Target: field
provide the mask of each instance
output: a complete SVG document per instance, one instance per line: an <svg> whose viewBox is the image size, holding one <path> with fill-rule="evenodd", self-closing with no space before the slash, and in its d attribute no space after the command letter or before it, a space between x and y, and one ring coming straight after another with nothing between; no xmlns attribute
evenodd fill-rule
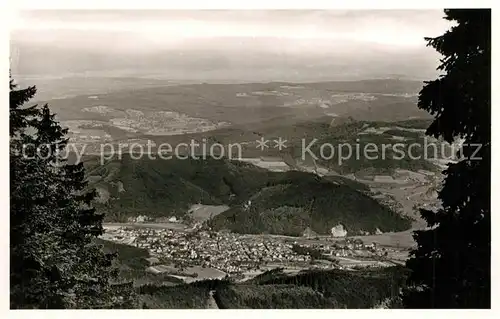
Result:
<svg viewBox="0 0 500 319"><path fill-rule="evenodd" d="M209 131L231 125L235 127L260 126L273 124L289 125L326 116L332 120L338 117L351 117L356 120L384 120L393 121L427 117L426 113L415 108L416 98L415 94L420 86L420 82L383 80L365 81L305 83L298 84L277 82L263 83L231 84L186 84L170 81L139 78L95 78L95 82L106 84L107 89L99 88L89 79L74 78L73 81L78 89L64 89L67 85L56 79L41 80L39 102L48 103L61 121L89 121L93 125L100 125L101 134L93 134L93 136L108 134L115 140L126 138L137 138L143 136L174 135ZM48 98L51 92L59 92L52 98ZM80 122L84 127L89 122ZM87 128L78 127L81 131ZM80 140L78 134L75 139Z"/></svg>
<svg viewBox="0 0 500 319"><path fill-rule="evenodd" d="M197 204L191 206L188 211L187 215L191 217L195 222L204 222L220 214L229 209L229 206L223 205L205 205Z"/></svg>

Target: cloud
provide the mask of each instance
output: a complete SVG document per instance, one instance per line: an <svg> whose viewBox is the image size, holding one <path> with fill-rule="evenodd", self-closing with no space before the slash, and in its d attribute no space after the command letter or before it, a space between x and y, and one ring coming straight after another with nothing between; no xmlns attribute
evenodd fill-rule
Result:
<svg viewBox="0 0 500 319"><path fill-rule="evenodd" d="M431 37L439 35L449 28L449 22L443 19L442 10L208 10L153 10L76 10L54 11L21 11L16 18L11 35L11 55L15 61L15 67L20 73L75 72L97 69L105 71L123 69L131 69L147 73L151 70L168 70L168 74L198 74L202 72L219 72L223 77L240 67L239 75L247 75L251 73L296 74L312 78L320 75L341 77L347 74L371 75L376 76L395 73L426 78L435 70L439 55L432 49L425 46L424 37Z"/></svg>
<svg viewBox="0 0 500 319"><path fill-rule="evenodd" d="M371 43L379 43L396 46L419 46L425 43L423 37L439 35L447 28L447 22L441 18L443 14L438 10L327 10L323 11L305 10L283 10L263 11L241 10L203 10L199 11L177 10L152 11L146 10L132 11L90 10L69 10L64 11L25 11L20 13L14 26L14 30L22 30L29 37L28 32L68 30L96 34L103 31L129 34L132 41L139 39L153 40L162 37L170 39L165 45L180 39L224 37L275 37L291 39L314 39L341 40L346 39Z"/></svg>

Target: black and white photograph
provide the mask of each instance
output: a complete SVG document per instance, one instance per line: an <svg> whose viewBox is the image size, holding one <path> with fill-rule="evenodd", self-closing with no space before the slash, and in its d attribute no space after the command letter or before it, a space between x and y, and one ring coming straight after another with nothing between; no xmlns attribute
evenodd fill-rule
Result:
<svg viewBox="0 0 500 319"><path fill-rule="evenodd" d="M12 18L9 35L9 171L3 174L9 195L8 231L4 235L9 248L8 300L11 312L20 309L491 309L491 249L491 75L492 10L488 8L376 9L117 9L22 9Z"/></svg>

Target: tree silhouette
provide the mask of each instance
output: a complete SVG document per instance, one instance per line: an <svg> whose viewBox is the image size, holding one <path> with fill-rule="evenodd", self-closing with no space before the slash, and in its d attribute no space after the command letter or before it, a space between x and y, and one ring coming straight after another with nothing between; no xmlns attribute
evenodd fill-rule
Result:
<svg viewBox="0 0 500 319"><path fill-rule="evenodd" d="M63 129L54 118L47 105L27 107L23 106L36 94L36 88L18 89L11 79L10 84L10 236L10 308L98 308L131 307L133 302L132 286L127 284L112 287L110 283L117 273L111 268L113 256L104 254L101 248L93 243L92 239L102 234L102 223L103 215L97 214L90 204L96 192L87 192L83 164L69 165L61 155L67 144L65 136L67 129Z"/></svg>
<svg viewBox="0 0 500 319"><path fill-rule="evenodd" d="M491 235L490 200L491 96L491 48L491 11L486 9L464 9L462 10L445 10L445 19L456 22L451 29L439 37L426 39L431 46L444 56L438 69L445 73L437 79L426 83L419 95L418 107L427 111L436 118L426 131L428 135L443 138L450 143L458 137L465 141L459 152L463 155L457 163L449 164L445 171L446 179L438 195L443 207L435 211L421 209L421 214L427 223L429 228L413 233L418 246L412 253L407 265L412 271L408 281L409 287L403 291L403 301L406 308L490 308L490 255Z"/></svg>

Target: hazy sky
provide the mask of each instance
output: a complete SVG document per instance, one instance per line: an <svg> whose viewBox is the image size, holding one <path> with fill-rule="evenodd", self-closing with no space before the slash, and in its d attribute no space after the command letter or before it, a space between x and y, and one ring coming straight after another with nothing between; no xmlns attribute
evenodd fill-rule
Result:
<svg viewBox="0 0 500 319"><path fill-rule="evenodd" d="M71 11L21 11L15 21L14 30L23 30L25 35L35 31L66 30L84 31L95 34L103 32L129 33L131 42L139 39L151 41L151 45L169 44L180 39L206 37L275 37L294 39L308 39L315 38L332 40L339 39L346 39L370 43L372 42L397 46L419 46L425 43L422 37L438 35L446 29L449 23L442 19L442 10L392 10L348 11L344 10L322 11L283 10L269 11L250 11L246 10L216 11L112 11L75 10ZM50 41L50 32L45 32ZM43 38L36 38L35 41L43 41ZM157 41L160 36L163 41Z"/></svg>
<svg viewBox="0 0 500 319"><path fill-rule="evenodd" d="M355 55L361 60L378 55L377 59L393 60L400 57L401 63L414 57L421 60L415 70L421 67L426 71L435 69L436 53L430 48L426 48L424 38L440 35L451 25L444 19L442 10L288 10L255 11L249 10L206 11L172 10L129 10L90 10L42 11L22 11L15 17L11 37L13 43L32 46L49 44L51 49L76 49L82 52L101 54L119 53L132 54L166 52L170 50L184 51L215 50L226 56L258 52L308 57L312 59L319 55L344 59L344 65ZM44 58L50 59L49 51ZM400 64L393 66L397 70ZM404 55L414 55L409 58Z"/></svg>

